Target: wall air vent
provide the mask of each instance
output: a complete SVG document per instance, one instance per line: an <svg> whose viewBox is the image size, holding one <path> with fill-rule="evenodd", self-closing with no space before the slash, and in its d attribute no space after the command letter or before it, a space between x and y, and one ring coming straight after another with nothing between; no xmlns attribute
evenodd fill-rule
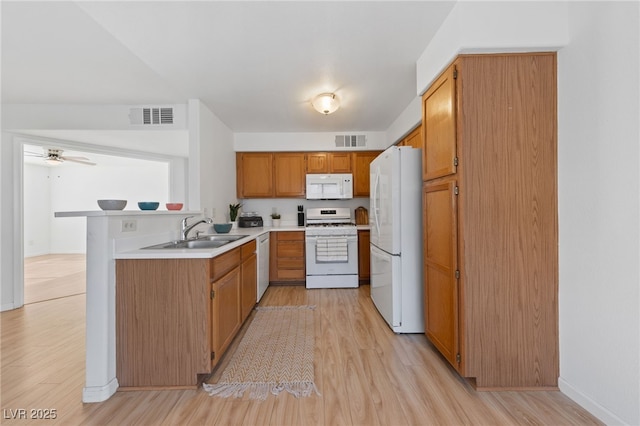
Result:
<svg viewBox="0 0 640 426"><path fill-rule="evenodd" d="M366 135L335 135L335 143L336 147L344 147L348 148L357 147L362 147L366 146Z"/></svg>
<svg viewBox="0 0 640 426"><path fill-rule="evenodd" d="M142 108L130 108L129 118L131 124L140 125L151 125L174 124L174 112L172 107L163 107L151 108L144 107Z"/></svg>

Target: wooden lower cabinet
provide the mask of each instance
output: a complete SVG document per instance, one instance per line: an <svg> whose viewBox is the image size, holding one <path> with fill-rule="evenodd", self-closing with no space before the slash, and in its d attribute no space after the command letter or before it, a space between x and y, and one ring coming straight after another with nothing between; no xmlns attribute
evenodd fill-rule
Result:
<svg viewBox="0 0 640 426"><path fill-rule="evenodd" d="M211 372L211 346L209 329L210 307L210 259L130 259L116 261L116 375L120 388L170 387L196 387L198 374Z"/></svg>
<svg viewBox="0 0 640 426"><path fill-rule="evenodd" d="M256 303L257 299L257 267L256 242L254 239L252 242L245 244L241 247L241 259L242 257L241 270L242 287L241 296L241 317L242 321L246 320Z"/></svg>
<svg viewBox="0 0 640 426"><path fill-rule="evenodd" d="M423 184L423 225L424 281L429 284L425 288L425 333L429 339L452 365L458 365L456 357L459 352L458 325L458 289L456 276L457 264L457 216L456 197L454 193L456 184L455 180Z"/></svg>
<svg viewBox="0 0 640 426"><path fill-rule="evenodd" d="M304 284L306 279L305 258L305 248L304 231L277 231L270 234L270 282L276 283L293 284Z"/></svg>
<svg viewBox="0 0 640 426"><path fill-rule="evenodd" d="M211 334L212 344L211 367L215 366L221 357L223 353L230 344L242 324L241 305L241 273L240 266L237 266L221 278L211 284L212 293L211 314Z"/></svg>
<svg viewBox="0 0 640 426"><path fill-rule="evenodd" d="M366 282L370 280L370 230L358 230L358 274L360 282Z"/></svg>
<svg viewBox="0 0 640 426"><path fill-rule="evenodd" d="M256 298L256 270L255 240L210 259L128 259L116 260L116 376L121 388L195 388L199 383L199 375L209 375L221 358L255 304Z"/></svg>

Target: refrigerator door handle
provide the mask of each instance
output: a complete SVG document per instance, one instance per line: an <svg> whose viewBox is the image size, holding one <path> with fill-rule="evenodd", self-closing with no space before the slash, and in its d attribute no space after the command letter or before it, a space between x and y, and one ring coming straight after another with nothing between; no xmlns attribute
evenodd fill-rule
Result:
<svg viewBox="0 0 640 426"><path fill-rule="evenodd" d="M373 209L374 216L376 229L376 233L379 237L380 233L379 214L379 186L380 174L378 169L375 176L374 186L373 203L374 204Z"/></svg>

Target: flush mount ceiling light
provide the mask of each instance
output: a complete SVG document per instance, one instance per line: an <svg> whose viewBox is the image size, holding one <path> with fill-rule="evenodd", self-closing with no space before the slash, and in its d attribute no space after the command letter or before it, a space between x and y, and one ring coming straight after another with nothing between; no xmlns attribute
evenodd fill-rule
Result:
<svg viewBox="0 0 640 426"><path fill-rule="evenodd" d="M315 97L311 102L313 107L319 112L326 115L330 114L336 111L340 106L337 96L333 93L324 93Z"/></svg>

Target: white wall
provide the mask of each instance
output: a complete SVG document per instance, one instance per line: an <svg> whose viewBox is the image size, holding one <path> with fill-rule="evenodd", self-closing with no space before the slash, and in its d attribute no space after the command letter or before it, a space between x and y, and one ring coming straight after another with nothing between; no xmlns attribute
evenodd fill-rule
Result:
<svg viewBox="0 0 640 426"><path fill-rule="evenodd" d="M571 2L569 6L569 27L571 43L558 54L559 116L559 153L560 303L560 388L609 424L640 424L640 391L639 240L639 152L640 130L639 4L635 2Z"/></svg>
<svg viewBox="0 0 640 426"><path fill-rule="evenodd" d="M199 163L200 201L200 207L204 212L205 216L212 217L216 223L228 221L229 204L236 204L236 157L233 147L233 132L200 101L196 101L198 110L198 135L199 153L196 158ZM189 102L190 109L193 102Z"/></svg>
<svg viewBox="0 0 640 426"><path fill-rule="evenodd" d="M443 24L417 62L417 93L422 94L446 66L460 53L474 53L540 51L554 51L568 43L567 16L567 2L541 1L501 1L495 2L473 1L461 1L456 4Z"/></svg>
<svg viewBox="0 0 640 426"><path fill-rule="evenodd" d="M558 95L559 251L560 389L608 424L640 424L640 375L639 216L639 123L639 6L637 2L459 2L418 62L417 92L421 94L457 53L475 52L554 50L553 46L561 47L558 56Z"/></svg>
<svg viewBox="0 0 640 426"><path fill-rule="evenodd" d="M91 160L98 161L96 166L79 165L67 162L61 165L48 167L29 164L24 164L24 257L54 253L86 253L86 225L84 217L62 218L55 218L54 213L60 211L85 211L98 210L97 199L124 199L128 201L126 210L139 211L137 201L160 201L160 211L165 209L164 204L169 201L169 163L134 159L100 156L92 156Z"/></svg>
<svg viewBox="0 0 640 426"><path fill-rule="evenodd" d="M51 223L53 214L51 207L51 194L49 170L44 164L42 165L24 164L24 221L25 225L24 230L24 257L28 257L42 255L51 253Z"/></svg>
<svg viewBox="0 0 640 426"><path fill-rule="evenodd" d="M3 105L2 114L2 124L5 129L78 129L99 130L167 130L186 129L186 104L165 105L174 108L174 123L159 125L132 125L129 118L130 108L141 106L137 105L60 105L38 104L9 104Z"/></svg>
<svg viewBox="0 0 640 426"><path fill-rule="evenodd" d="M17 214L15 206L23 201L17 197L17 193L14 189L15 177L20 173L21 169L19 160L23 154L18 153L11 134L3 131L1 135L0 148L0 210L1 216L0 260L1 264L0 299L0 310L7 310L16 308L22 305L23 296L22 289L14 287L14 282L23 280L22 251L23 253L21 219Z"/></svg>
<svg viewBox="0 0 640 426"><path fill-rule="evenodd" d="M422 122L422 101L421 96L416 97L396 119L386 131L387 137L387 147L391 146L405 136L418 125Z"/></svg>
<svg viewBox="0 0 640 426"><path fill-rule="evenodd" d="M303 205L305 210L309 208L330 207L348 207L351 211L352 220L355 220L355 209L361 206L369 210L370 207L369 198L360 197L349 200L316 200L294 199L249 199L241 200L243 205L240 212L257 212L263 219L265 226L272 226L272 221L270 214L275 211L281 214L281 225L285 226L293 226L297 225L297 205Z"/></svg>
<svg viewBox="0 0 640 426"><path fill-rule="evenodd" d="M168 164L141 160L121 159L121 164L96 165L92 167L64 164L50 170L51 192L51 253L82 253L86 251L85 218L53 218L53 211L77 211L98 210L97 199L124 199L128 201L125 209L139 211L137 203L141 201L160 201L160 209L165 209L164 203L169 202L169 191Z"/></svg>
<svg viewBox="0 0 640 426"><path fill-rule="evenodd" d="M338 151L347 149L348 148L336 148L335 143L335 135L366 135L367 141L365 147L349 148L347 150L382 150L388 147L386 132L347 131L349 132L328 132L306 133L234 133L234 151Z"/></svg>

